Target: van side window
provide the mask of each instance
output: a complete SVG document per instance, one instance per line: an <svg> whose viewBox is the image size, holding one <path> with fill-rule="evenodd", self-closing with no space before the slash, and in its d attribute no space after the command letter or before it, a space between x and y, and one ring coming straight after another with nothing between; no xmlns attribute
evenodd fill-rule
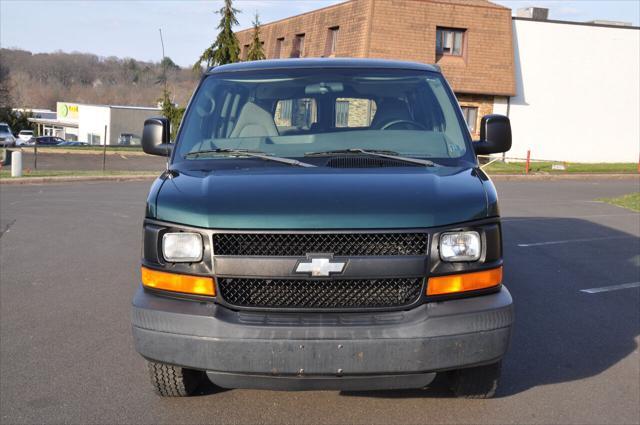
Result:
<svg viewBox="0 0 640 425"><path fill-rule="evenodd" d="M311 98L301 98L299 99L289 99L279 100L276 104L274 120L280 133L292 130L309 130L313 124L317 122L317 108L315 99Z"/></svg>

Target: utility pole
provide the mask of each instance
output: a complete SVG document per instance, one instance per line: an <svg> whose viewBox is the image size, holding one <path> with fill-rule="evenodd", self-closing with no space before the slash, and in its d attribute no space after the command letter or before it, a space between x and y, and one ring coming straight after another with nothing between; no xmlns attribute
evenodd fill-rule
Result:
<svg viewBox="0 0 640 425"><path fill-rule="evenodd" d="M159 32L162 50L162 64L163 74L164 90L166 94L167 88L167 80L166 69L165 52L163 38L162 32L161 28L159 28Z"/></svg>
<svg viewBox="0 0 640 425"><path fill-rule="evenodd" d="M107 141L107 125L105 125L104 130L103 158L102 165L102 169L103 173L105 172L106 168L106 161Z"/></svg>

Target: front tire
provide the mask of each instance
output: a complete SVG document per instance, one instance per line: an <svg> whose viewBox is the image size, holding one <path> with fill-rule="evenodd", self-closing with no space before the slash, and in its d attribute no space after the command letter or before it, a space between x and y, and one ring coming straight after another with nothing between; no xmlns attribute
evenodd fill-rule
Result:
<svg viewBox="0 0 640 425"><path fill-rule="evenodd" d="M501 362L497 362L489 365L457 370L450 372L449 376L451 389L457 397L464 398L482 399L491 398L495 395L501 373Z"/></svg>
<svg viewBox="0 0 640 425"><path fill-rule="evenodd" d="M173 366L149 361L147 365L152 386L156 394L163 397L184 397L194 395L198 387L205 377L205 372Z"/></svg>

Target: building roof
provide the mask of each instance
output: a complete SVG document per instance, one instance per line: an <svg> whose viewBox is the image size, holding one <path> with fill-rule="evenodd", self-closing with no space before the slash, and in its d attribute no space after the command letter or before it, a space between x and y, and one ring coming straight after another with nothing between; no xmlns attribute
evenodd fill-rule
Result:
<svg viewBox="0 0 640 425"><path fill-rule="evenodd" d="M228 72L277 69L326 68L367 68L419 70L423 71L440 72L439 67L432 65L420 63L403 61L376 59L356 58L306 58L302 59L282 59L242 62L213 67L208 70L209 75L224 72Z"/></svg>
<svg viewBox="0 0 640 425"><path fill-rule="evenodd" d="M39 124L59 126L60 127L74 128L78 128L80 124L74 122L64 121L55 119L37 118L28 118L28 121Z"/></svg>
<svg viewBox="0 0 640 425"><path fill-rule="evenodd" d="M436 3L440 3L458 5L478 7L482 7L500 9L510 9L507 7L493 3L487 0L419 0L419 1Z"/></svg>
<svg viewBox="0 0 640 425"><path fill-rule="evenodd" d="M106 108L127 109L142 110L162 110L158 107L148 106L143 106L121 105L95 104L87 103L76 102L60 101L56 102L58 103L69 104L83 106L97 107Z"/></svg>
<svg viewBox="0 0 640 425"><path fill-rule="evenodd" d="M525 17L517 17L516 16L512 17L512 21L527 21L539 23L544 23L559 24L579 26L596 27L604 28L619 29L640 30L640 27L631 25L623 25L620 23L604 23L607 22L612 22L610 21L603 21L599 20L587 22L548 19L542 20Z"/></svg>
<svg viewBox="0 0 640 425"><path fill-rule="evenodd" d="M487 0L413 0L415 1L438 4L460 5L463 6L479 7L495 9L503 9L512 10L508 8L491 2ZM343 2L331 5L305 12L261 24L261 27L264 27L276 24L306 15L314 14L323 12L346 5L347 4L363 0L348 0ZM250 26L235 33L252 32L254 27ZM372 0L376 2L381 0Z"/></svg>

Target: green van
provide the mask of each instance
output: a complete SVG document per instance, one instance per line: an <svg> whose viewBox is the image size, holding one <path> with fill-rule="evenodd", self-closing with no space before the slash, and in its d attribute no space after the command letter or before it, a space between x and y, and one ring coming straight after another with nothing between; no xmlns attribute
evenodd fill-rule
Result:
<svg viewBox="0 0 640 425"><path fill-rule="evenodd" d="M132 325L136 350L147 360L154 390L164 397L193 395L206 378L219 387L294 390L357 390L419 388L428 386L438 373L445 376L457 397L493 397L510 339L513 320L512 298L503 283L502 237L496 190L480 167L476 155L506 152L511 146L511 128L507 117L492 114L481 119L481 140L473 142L454 94L437 67L423 64L365 59L299 59L239 63L217 67L205 73L186 111L174 143L167 118L147 119L141 142L146 153L168 157L167 168L152 185L147 202L143 236L142 283L133 299Z"/></svg>

